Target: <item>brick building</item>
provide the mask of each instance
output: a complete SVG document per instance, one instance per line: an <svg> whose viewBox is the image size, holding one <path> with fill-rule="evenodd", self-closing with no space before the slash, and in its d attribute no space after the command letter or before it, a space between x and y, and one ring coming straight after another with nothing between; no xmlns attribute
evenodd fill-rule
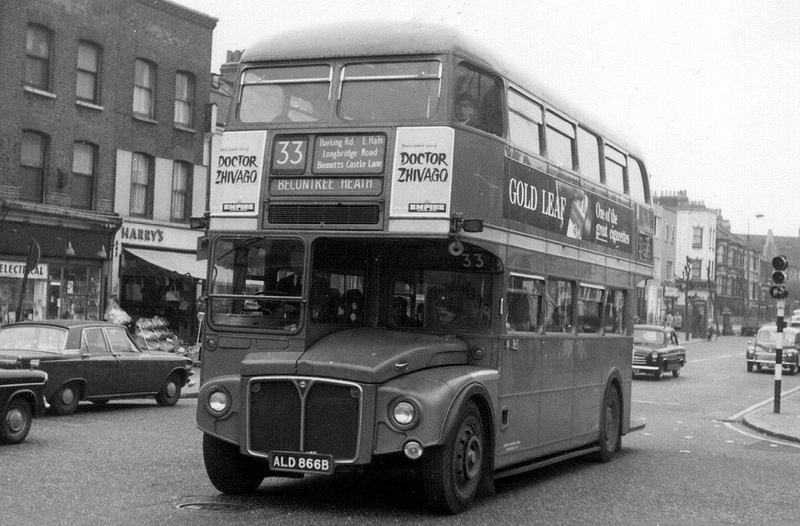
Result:
<svg viewBox="0 0 800 526"><path fill-rule="evenodd" d="M166 313L170 309L177 325L193 324L197 280L205 277L194 257L197 234L188 229L188 217L204 212L207 171L204 153L212 34L217 20L165 0L0 0L0 98L4 106L5 123L0 134L0 323L15 318L26 258L35 239L41 254L38 266L31 268L21 310L21 318L42 319L57 317L102 318L107 297L113 294L134 317ZM181 301L165 303L167 291L177 291Z"/></svg>

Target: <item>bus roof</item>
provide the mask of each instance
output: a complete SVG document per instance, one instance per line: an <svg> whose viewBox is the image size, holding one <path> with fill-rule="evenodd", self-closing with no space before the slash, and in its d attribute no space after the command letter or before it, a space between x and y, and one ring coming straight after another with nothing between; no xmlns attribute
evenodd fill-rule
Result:
<svg viewBox="0 0 800 526"><path fill-rule="evenodd" d="M623 135L616 132L591 113L577 107L570 101L532 75L528 69L514 64L497 52L471 36L449 25L417 21L384 21L362 20L330 24L317 25L277 32L258 41L243 53L241 62L285 61L332 58L419 55L452 53L502 76L544 101L552 107L575 119L641 159L638 149Z"/></svg>

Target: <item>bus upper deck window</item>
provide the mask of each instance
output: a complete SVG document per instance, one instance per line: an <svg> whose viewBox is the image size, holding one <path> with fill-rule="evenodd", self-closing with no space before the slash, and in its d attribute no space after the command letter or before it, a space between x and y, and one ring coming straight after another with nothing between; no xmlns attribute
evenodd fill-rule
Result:
<svg viewBox="0 0 800 526"><path fill-rule="evenodd" d="M246 69L242 75L242 84L238 114L241 122L262 122L279 123L323 121L329 119L331 106L330 102L331 92L332 68L328 65L315 65L311 66L300 66Z"/></svg>
<svg viewBox="0 0 800 526"><path fill-rule="evenodd" d="M347 121L398 121L431 120L437 112L441 85L442 65L437 61L417 61L411 62L361 63L347 65L343 68L340 98L338 112L340 118Z"/></svg>
<svg viewBox="0 0 800 526"><path fill-rule="evenodd" d="M468 122L462 122L468 125L499 136L503 136L502 88L502 84L498 78L467 63L463 62L456 67L454 74L453 95L454 106L453 111L453 119L459 122L463 121L456 110L457 106L466 100L472 101L474 107L474 114Z"/></svg>

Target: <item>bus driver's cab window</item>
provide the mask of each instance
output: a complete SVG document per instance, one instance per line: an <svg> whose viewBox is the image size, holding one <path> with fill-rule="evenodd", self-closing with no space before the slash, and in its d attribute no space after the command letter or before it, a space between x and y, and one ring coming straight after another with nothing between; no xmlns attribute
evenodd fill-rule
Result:
<svg viewBox="0 0 800 526"><path fill-rule="evenodd" d="M456 68L454 77L453 98L454 103L453 112L453 117L456 122L499 136L503 136L502 98L502 84L497 78L465 62L461 62Z"/></svg>

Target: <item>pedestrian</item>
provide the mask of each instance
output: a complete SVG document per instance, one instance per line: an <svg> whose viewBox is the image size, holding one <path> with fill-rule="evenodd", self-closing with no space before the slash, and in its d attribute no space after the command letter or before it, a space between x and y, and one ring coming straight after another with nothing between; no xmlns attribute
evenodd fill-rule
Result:
<svg viewBox="0 0 800 526"><path fill-rule="evenodd" d="M673 325L673 317L670 311L666 311L666 316L664 322L664 326L667 327L672 327Z"/></svg>
<svg viewBox="0 0 800 526"><path fill-rule="evenodd" d="M713 318L709 318L707 332L707 337L708 341L712 341L712 336L714 336L716 331L715 330L713 323Z"/></svg>
<svg viewBox="0 0 800 526"><path fill-rule="evenodd" d="M681 312L678 312L673 319L673 326L676 331L680 332L682 328L682 317L680 313Z"/></svg>

